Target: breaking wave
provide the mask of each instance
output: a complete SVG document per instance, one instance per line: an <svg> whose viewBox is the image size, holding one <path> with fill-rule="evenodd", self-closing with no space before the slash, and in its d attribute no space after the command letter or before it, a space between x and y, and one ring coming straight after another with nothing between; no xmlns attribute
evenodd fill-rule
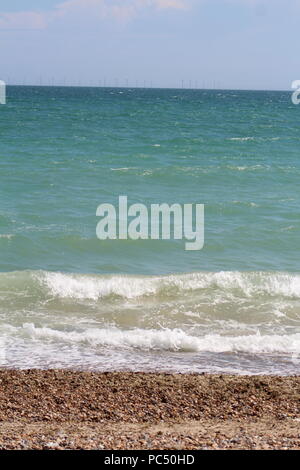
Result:
<svg viewBox="0 0 300 470"><path fill-rule="evenodd" d="M222 371L237 366L239 371L249 369L249 357L254 357L250 370L260 370L284 373L294 373L298 366L300 358L300 275L280 272L200 272L162 276L92 275L39 271L0 273L0 363L30 367L35 363L39 367L60 365L65 367L84 366L88 360L92 368L98 368L102 358L110 354L108 361L102 367L116 368L116 354L124 367L145 370L149 365L167 370L168 356L173 354L171 361L173 370L182 360L186 361L185 370L208 370L207 354L217 355ZM166 356L156 364L157 354ZM265 366L266 356L271 365ZM190 359L182 359L188 352ZM287 367L286 360L293 364ZM258 360L262 369L257 368Z"/></svg>
<svg viewBox="0 0 300 470"><path fill-rule="evenodd" d="M165 294L174 295L190 291L199 291L210 290L235 293L245 297L270 296L280 296L284 298L300 299L300 275L281 272L198 272L187 274L174 274L166 276L157 276L95 275L70 274L55 272L39 272L23 271L25 272L5 273L0 273L0 295L3 290L18 288L20 290L40 290L40 294L49 295L60 298L87 299L97 300L109 296L118 296L128 299L132 299L147 296L155 296Z"/></svg>
<svg viewBox="0 0 300 470"><path fill-rule="evenodd" d="M257 334L232 337L221 336L217 334L206 335L202 337L198 337L190 335L179 329L167 329L155 330L135 329L122 331L116 328L109 328L99 329L97 328L80 331L61 331L45 327L39 328L32 324L24 324L18 332L33 339L38 339L53 340L72 344L85 343L93 347L98 347L105 346L117 348L134 348L149 351L198 352L212 352L216 353L235 352L240 352L256 354L273 353L285 353L300 354L300 334L286 335L263 335Z"/></svg>

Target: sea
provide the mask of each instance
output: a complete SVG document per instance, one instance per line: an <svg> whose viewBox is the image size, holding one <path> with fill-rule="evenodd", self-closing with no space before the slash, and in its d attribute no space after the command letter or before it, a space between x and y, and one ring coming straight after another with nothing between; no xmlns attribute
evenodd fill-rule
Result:
<svg viewBox="0 0 300 470"><path fill-rule="evenodd" d="M260 91L8 86L7 105L0 105L0 367L20 369L37 368L65 368L79 370L294 375L300 372L300 106L293 105L290 92ZM121 239L99 240L96 235L98 205L106 203L116 206L120 195L128 197L129 204L203 204L205 213L205 237L203 250L186 251L184 240Z"/></svg>

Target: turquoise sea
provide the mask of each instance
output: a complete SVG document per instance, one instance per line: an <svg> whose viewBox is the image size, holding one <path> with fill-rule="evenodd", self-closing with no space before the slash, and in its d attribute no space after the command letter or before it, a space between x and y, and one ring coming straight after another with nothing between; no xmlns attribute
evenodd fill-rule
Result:
<svg viewBox="0 0 300 470"><path fill-rule="evenodd" d="M0 108L0 366L20 368L62 367L97 370L162 370L166 371L295 374L300 370L300 106L293 106L289 92L270 92L203 90L39 87L7 87L7 103ZM129 203L205 204L205 245L201 251L185 251L183 240L119 240L101 241L96 238L97 208L102 202L117 205L119 195L127 195Z"/></svg>

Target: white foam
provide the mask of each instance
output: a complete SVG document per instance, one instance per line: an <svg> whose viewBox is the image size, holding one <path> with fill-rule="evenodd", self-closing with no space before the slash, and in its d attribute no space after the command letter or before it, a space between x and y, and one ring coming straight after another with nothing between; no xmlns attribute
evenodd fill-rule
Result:
<svg viewBox="0 0 300 470"><path fill-rule="evenodd" d="M7 340L5 336L4 337L0 337L0 367L2 367L6 365L7 359Z"/></svg>
<svg viewBox="0 0 300 470"><path fill-rule="evenodd" d="M154 294L158 289L158 281L154 280L146 283L144 278L130 278L125 276L99 277L75 275L70 275L59 273L44 273L40 280L44 283L54 296L65 298L69 297L75 299L87 299L96 300L114 294L128 299L137 297L148 294Z"/></svg>
<svg viewBox="0 0 300 470"><path fill-rule="evenodd" d="M61 331L47 327L39 328L32 324L24 324L21 331L33 339L45 339L70 343L74 344L83 343L93 347L105 346L117 348L137 348L143 350L194 352L212 352L216 353L239 352L256 354L275 353L294 354L300 354L300 334L282 335L263 335L257 334L238 336L223 336L215 334L207 335L200 337L190 335L179 329L159 329L161 330L145 329L121 330L116 328L90 329L82 331Z"/></svg>
<svg viewBox="0 0 300 470"><path fill-rule="evenodd" d="M235 138L230 138L227 140L236 141L248 141L255 140L255 137L233 137Z"/></svg>
<svg viewBox="0 0 300 470"><path fill-rule="evenodd" d="M249 298L261 295L266 296L276 296L300 299L300 275L284 273L244 272L228 272L211 273L207 272L154 277L130 276L93 276L47 272L36 274L39 283L45 286L54 297L97 300L110 295L116 295L128 299L138 298L147 295L155 295L168 292L172 289L179 293L181 291L213 289L212 301L217 293L224 296L233 295L237 297Z"/></svg>
<svg viewBox="0 0 300 470"><path fill-rule="evenodd" d="M231 170L238 171L253 171L267 169L271 168L268 166L261 165L257 164L259 165L241 166L236 166L230 165L226 166L226 168Z"/></svg>

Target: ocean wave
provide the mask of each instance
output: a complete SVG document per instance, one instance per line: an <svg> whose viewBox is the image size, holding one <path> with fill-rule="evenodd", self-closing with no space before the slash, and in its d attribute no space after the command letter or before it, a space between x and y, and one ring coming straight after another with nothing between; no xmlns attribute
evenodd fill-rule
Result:
<svg viewBox="0 0 300 470"><path fill-rule="evenodd" d="M62 331L47 327L37 327L33 324L25 324L21 327L13 329L32 339L38 339L64 342L74 344L82 343L94 347L105 347L137 349L148 351L197 352L203 352L224 353L229 352L259 354L284 353L285 354L300 354L300 334L282 335L265 335L257 334L237 336L224 336L217 334L211 334L200 337L193 336L179 329L161 329L157 330L151 329L142 329L122 330L115 328L98 328L88 329L81 331Z"/></svg>
<svg viewBox="0 0 300 470"><path fill-rule="evenodd" d="M270 168L270 166L257 164L258 165L248 165L242 166L228 165L223 168L225 168L234 171L252 171L269 170Z"/></svg>
<svg viewBox="0 0 300 470"><path fill-rule="evenodd" d="M111 296L116 296L126 299L136 299L144 297L168 295L172 297L194 291L204 292L213 294L220 293L228 293L233 294L237 297L242 297L250 299L260 296L300 299L300 274L280 272L251 272L231 271L209 272L198 272L182 274L174 274L162 276L122 275L101 275L75 274L58 272L38 271L19 271L21 272L0 273L0 295L4 292L18 292L34 290L48 296L78 300L86 299L95 301Z"/></svg>
<svg viewBox="0 0 300 470"><path fill-rule="evenodd" d="M255 137L232 137L234 138L229 138L226 140L235 141L250 141L255 140Z"/></svg>
<svg viewBox="0 0 300 470"><path fill-rule="evenodd" d="M112 295L115 295L129 299L165 293L173 294L182 292L209 289L235 292L246 297L251 297L259 295L279 296L300 299L300 275L284 273L246 272L230 272L225 271L216 273L204 272L185 274L177 274L166 276L151 277L137 276L96 276L54 273L49 272L38 275L38 281L45 285L54 296L82 299L86 298L95 300Z"/></svg>
<svg viewBox="0 0 300 470"><path fill-rule="evenodd" d="M253 137L247 136L249 137L235 137L229 138L226 140L233 141L243 142L246 141L264 141L262 142L269 141L276 141L280 140L280 137Z"/></svg>

